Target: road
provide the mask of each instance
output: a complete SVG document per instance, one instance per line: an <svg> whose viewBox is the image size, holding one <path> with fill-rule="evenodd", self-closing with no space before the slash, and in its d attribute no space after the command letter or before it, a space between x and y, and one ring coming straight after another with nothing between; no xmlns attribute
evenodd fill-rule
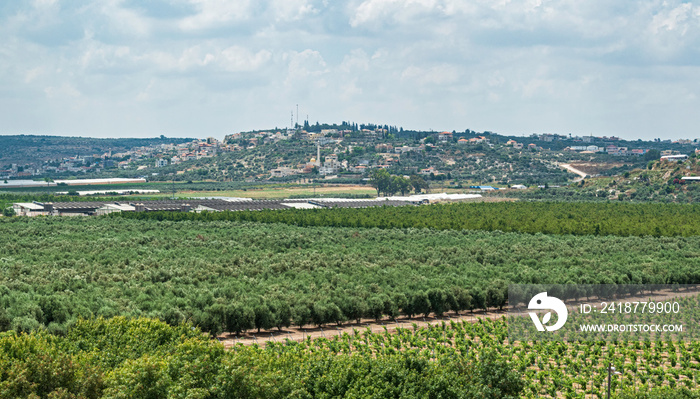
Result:
<svg viewBox="0 0 700 399"><path fill-rule="evenodd" d="M573 167L569 164L559 164L559 166L571 172L580 176L580 177L574 180L574 182L578 182L582 180L589 175L586 173Z"/></svg>

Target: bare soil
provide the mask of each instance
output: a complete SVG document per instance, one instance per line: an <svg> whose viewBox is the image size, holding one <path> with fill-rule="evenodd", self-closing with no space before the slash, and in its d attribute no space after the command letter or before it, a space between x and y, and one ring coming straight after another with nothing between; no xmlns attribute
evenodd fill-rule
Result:
<svg viewBox="0 0 700 399"><path fill-rule="evenodd" d="M484 310L459 314L452 312L446 313L442 316L431 315L427 317L418 316L410 319L406 317L400 317L393 321L388 319L384 320L364 319L359 322L347 322L340 325L326 325L322 327L307 325L300 327L291 327L280 330L276 329L258 332L250 331L239 336L227 333L221 334L217 338L227 349L237 344L250 345L254 344L265 345L268 341L281 342L286 340L301 341L309 338L314 339L323 337L327 338L345 333L352 334L354 330L363 331L369 328L371 332L378 333L385 331L395 332L397 328L410 329L432 325L454 322L478 322L478 320L487 318L493 320L499 319L506 316L510 307L506 307L502 310L492 309L486 312ZM695 296L700 293L700 285L690 289L677 292L669 291L659 291L652 294L642 294L618 299L625 302L644 301L664 301L673 298ZM583 299L570 304L569 309L584 303L594 303L600 300L597 298Z"/></svg>

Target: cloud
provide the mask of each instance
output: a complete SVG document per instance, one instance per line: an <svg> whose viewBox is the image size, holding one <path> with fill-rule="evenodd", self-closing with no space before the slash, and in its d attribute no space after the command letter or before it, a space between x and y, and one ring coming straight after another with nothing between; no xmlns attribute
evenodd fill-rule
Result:
<svg viewBox="0 0 700 399"><path fill-rule="evenodd" d="M350 20L350 25L354 27L371 25L376 26L380 26L392 21L402 23L408 22L412 19L433 11L439 10L438 1L434 0L366 0L356 7Z"/></svg>
<svg viewBox="0 0 700 399"><path fill-rule="evenodd" d="M212 134L248 129L288 125L289 109L297 103L318 121L349 120L389 123L411 128L492 130L507 133L557 130L612 135L636 134L659 135L649 127L665 121L680 131L693 132L700 118L695 116L700 94L700 9L695 2L650 0L626 2L563 0L349 0L345 3L322 0L209 1L199 0L109 0L87 3L38 0L31 2L10 2L0 8L0 108L3 131L45 127L48 131L109 135L150 133L161 124L173 134L192 135L209 128ZM52 110L40 118L25 109ZM644 113L644 123L633 116Z"/></svg>
<svg viewBox="0 0 700 399"><path fill-rule="evenodd" d="M240 46L232 46L221 51L221 64L222 68L230 72L247 71L253 71L257 70L267 63L271 59L272 53L267 50L261 50L256 53L253 53L249 50Z"/></svg>
<svg viewBox="0 0 700 399"><path fill-rule="evenodd" d="M276 21L298 21L302 20L310 15L316 14L319 12L309 0L272 0L268 7L272 12Z"/></svg>
<svg viewBox="0 0 700 399"><path fill-rule="evenodd" d="M421 68L412 65L403 70L400 78L411 83L416 83L423 86L429 86L431 87L449 85L458 81L459 77L458 67L453 65L439 65Z"/></svg>
<svg viewBox="0 0 700 399"><path fill-rule="evenodd" d="M234 1L222 0L191 0L190 3L196 7L197 11L195 15L189 16L181 20L179 24L180 28L186 31L195 31L216 28L228 23L245 20L251 16L251 4L250 0L238 0Z"/></svg>
<svg viewBox="0 0 700 399"><path fill-rule="evenodd" d="M285 82L286 86L299 86L311 82L319 82L322 75L328 72L327 65L320 52L311 49L307 49L300 52L291 52L284 55L284 59L288 62L288 71L287 78Z"/></svg>

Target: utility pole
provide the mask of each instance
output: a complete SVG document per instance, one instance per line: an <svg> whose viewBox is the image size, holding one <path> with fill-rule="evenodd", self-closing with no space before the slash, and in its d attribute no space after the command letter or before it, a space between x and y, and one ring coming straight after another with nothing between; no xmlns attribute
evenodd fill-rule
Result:
<svg viewBox="0 0 700 399"><path fill-rule="evenodd" d="M607 399L610 399L611 389L611 371L612 365L613 364L609 363L607 377Z"/></svg>
<svg viewBox="0 0 700 399"><path fill-rule="evenodd" d="M611 375L613 374L618 375L622 374L622 373L618 371L613 367L611 362L609 362L607 370L608 371L607 378L607 399L610 399L611 391Z"/></svg>

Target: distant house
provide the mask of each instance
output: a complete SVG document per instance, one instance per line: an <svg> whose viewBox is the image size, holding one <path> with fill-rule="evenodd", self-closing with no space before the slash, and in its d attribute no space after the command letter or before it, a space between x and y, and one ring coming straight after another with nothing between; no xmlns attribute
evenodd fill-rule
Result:
<svg viewBox="0 0 700 399"><path fill-rule="evenodd" d="M435 175L439 175L440 173L438 170L431 166L432 167L424 168L426 169L421 169L420 174L426 176L430 176L431 174Z"/></svg>
<svg viewBox="0 0 700 399"><path fill-rule="evenodd" d="M467 139L461 138L458 140L458 144L462 145L467 144L470 142Z"/></svg>
<svg viewBox="0 0 700 399"><path fill-rule="evenodd" d="M512 140L508 140L505 145L507 146L511 146L516 149L522 149L523 146L522 143L518 143L517 141L510 139Z"/></svg>
<svg viewBox="0 0 700 399"><path fill-rule="evenodd" d="M274 169L270 170L271 177L276 178L289 176L297 174L298 172L297 170L287 167L281 167Z"/></svg>
<svg viewBox="0 0 700 399"><path fill-rule="evenodd" d="M168 160L164 158L158 158L155 163L155 167L163 167L168 165Z"/></svg>
<svg viewBox="0 0 700 399"><path fill-rule="evenodd" d="M444 131L446 132L441 132L438 136L438 140L441 142L447 142L452 140L453 134L450 132Z"/></svg>
<svg viewBox="0 0 700 399"><path fill-rule="evenodd" d="M682 154L680 155L669 155L661 156L660 160L669 162L682 160L686 160L688 159L688 155Z"/></svg>
<svg viewBox="0 0 700 399"><path fill-rule="evenodd" d="M393 150L393 146L390 144L379 144L375 145L375 150L378 152L390 152Z"/></svg>

